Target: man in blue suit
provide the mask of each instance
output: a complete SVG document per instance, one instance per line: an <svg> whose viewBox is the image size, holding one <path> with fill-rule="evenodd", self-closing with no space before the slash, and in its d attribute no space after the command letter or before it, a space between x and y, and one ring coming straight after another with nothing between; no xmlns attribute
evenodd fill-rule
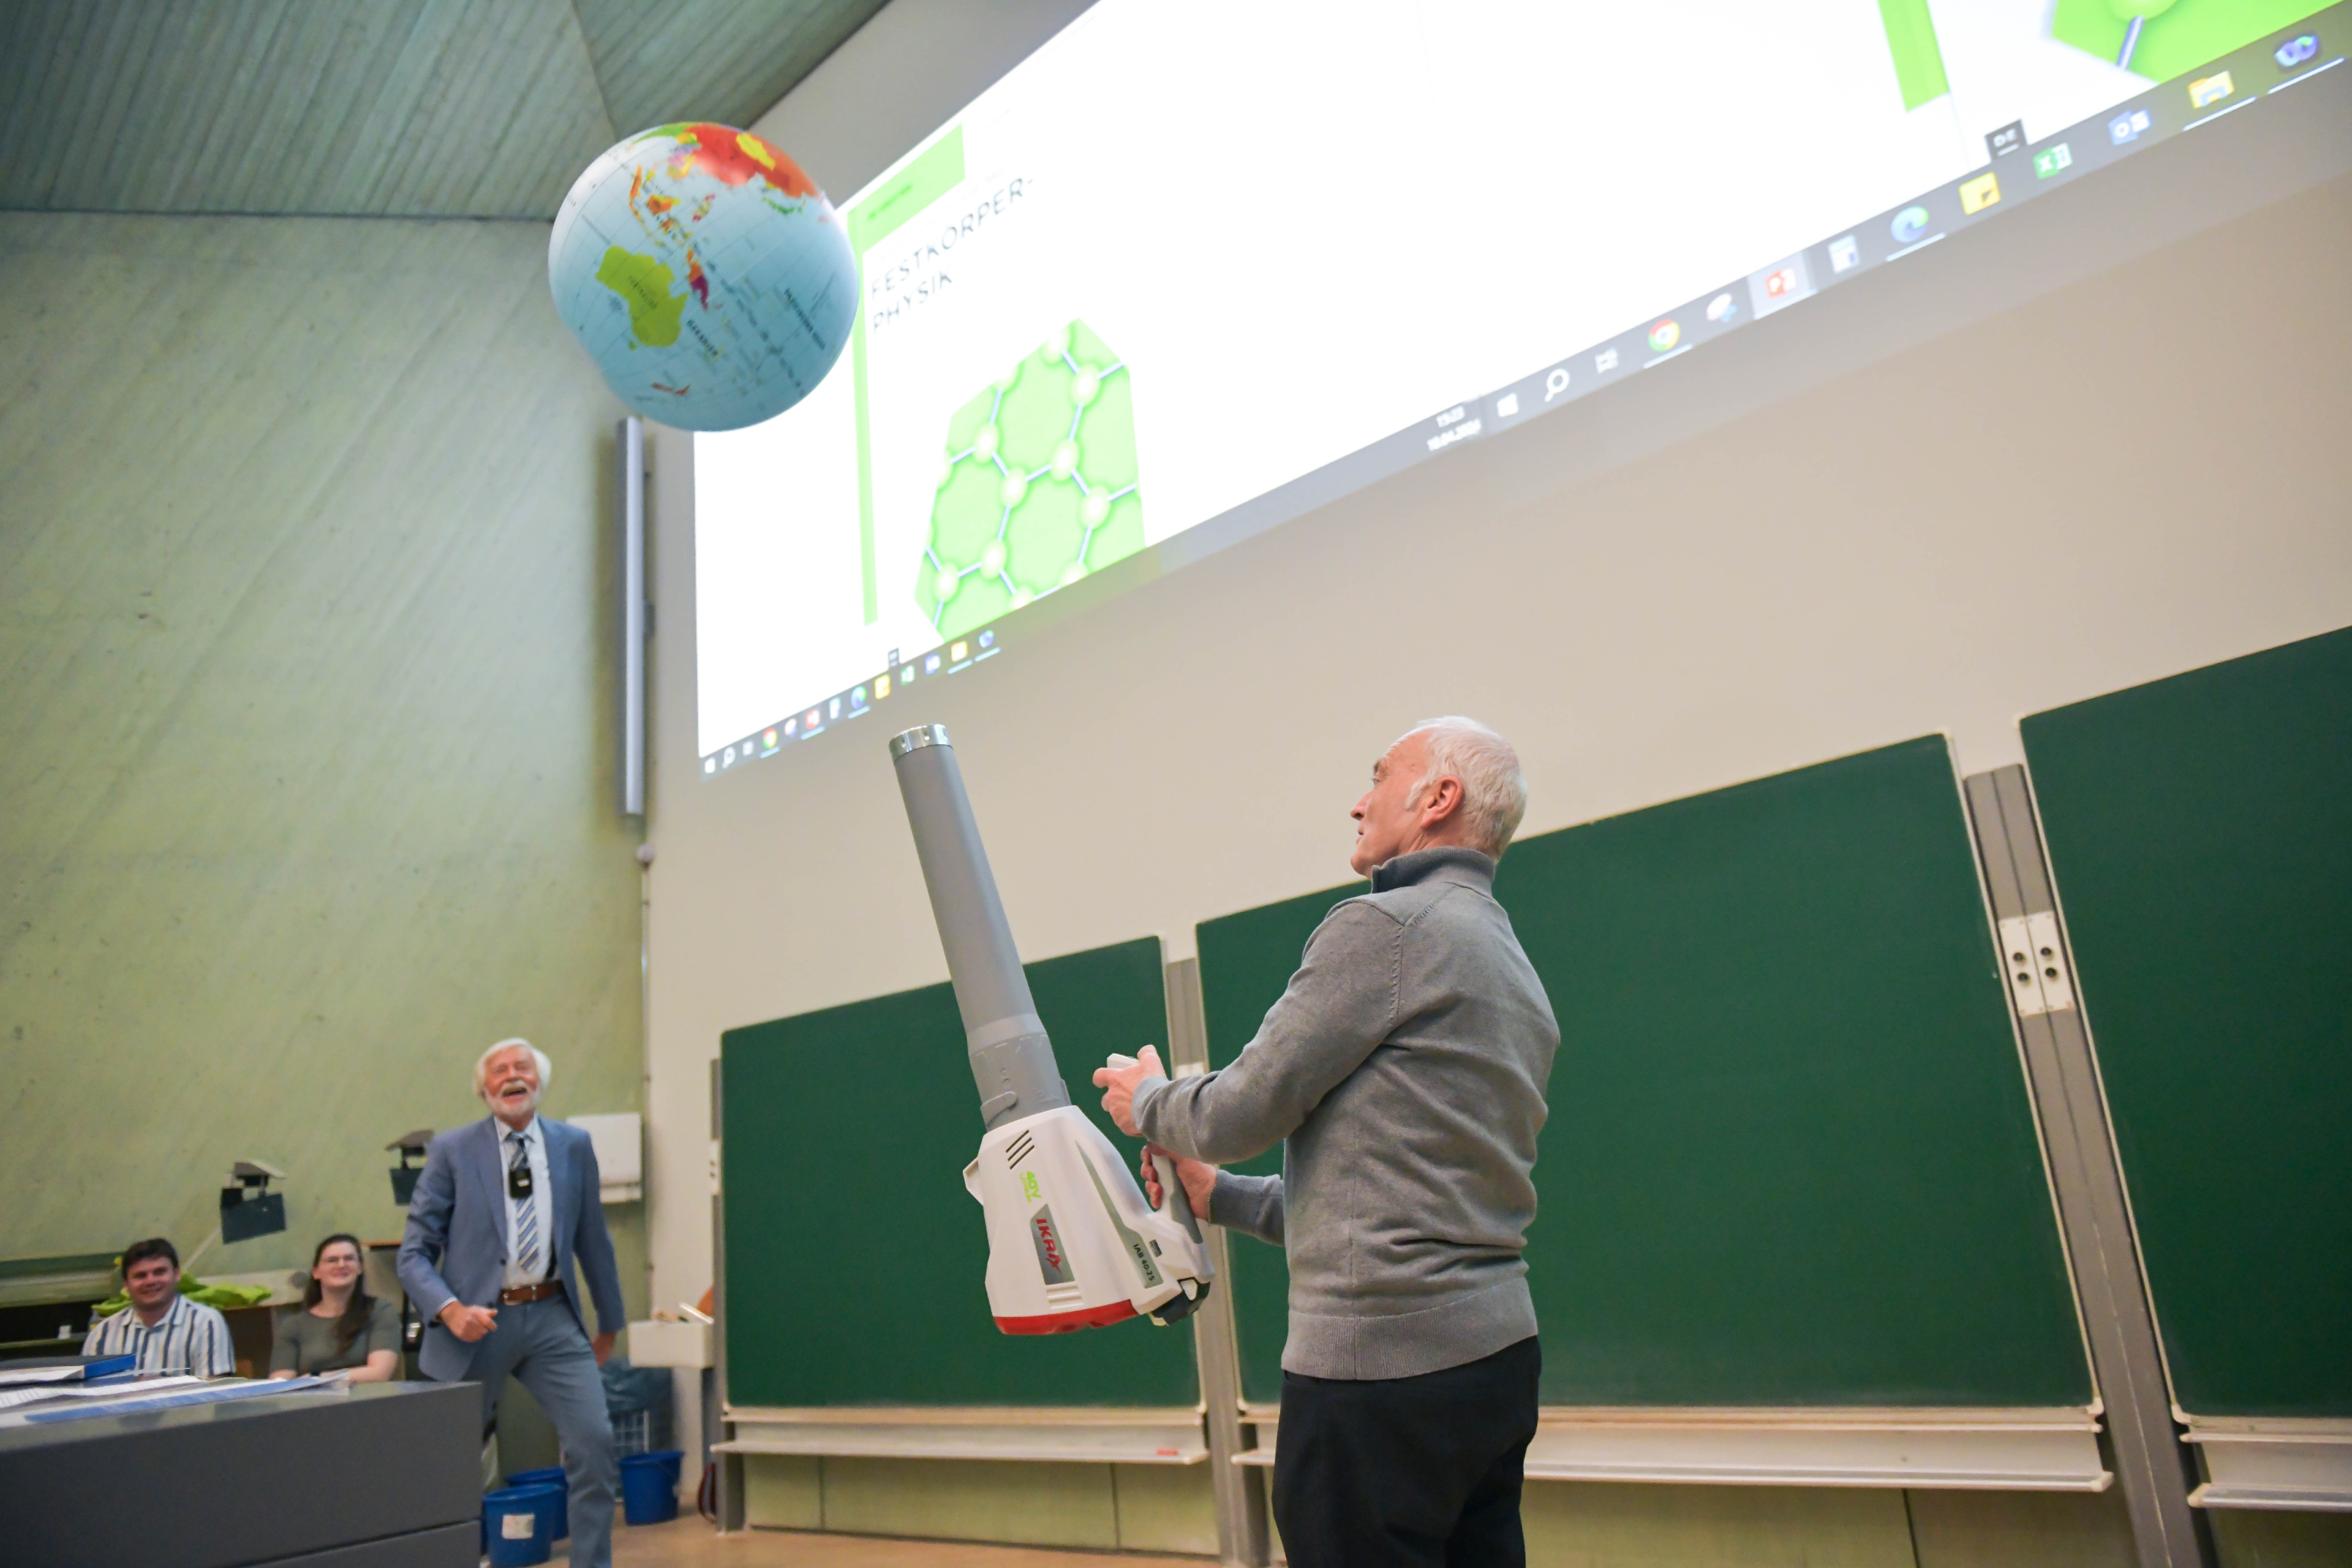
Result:
<svg viewBox="0 0 2352 1568"><path fill-rule="evenodd" d="M435 1381L477 1381L483 1387L486 1432L509 1374L521 1380L551 1419L563 1448L570 1492L571 1562L578 1568L609 1568L617 1463L599 1371L625 1317L614 1255L601 1207L599 1170L588 1133L536 1115L537 1103L552 1068L544 1055L520 1038L501 1041L476 1063L476 1089L492 1110L488 1118L434 1138L412 1201L397 1272L427 1326L419 1362ZM593 1300L599 1331L591 1339L572 1281L576 1258Z"/></svg>

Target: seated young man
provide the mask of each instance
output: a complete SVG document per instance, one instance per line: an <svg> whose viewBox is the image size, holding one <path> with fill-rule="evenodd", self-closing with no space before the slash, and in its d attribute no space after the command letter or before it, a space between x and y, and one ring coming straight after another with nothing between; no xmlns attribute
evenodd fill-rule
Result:
<svg viewBox="0 0 2352 1568"><path fill-rule="evenodd" d="M90 1356L133 1354L141 1373L184 1373L205 1378L234 1375L237 1370L229 1329L220 1311L179 1295L180 1264L174 1247L167 1238L156 1237L136 1241L124 1250L121 1267L130 1306L93 1326L81 1352Z"/></svg>

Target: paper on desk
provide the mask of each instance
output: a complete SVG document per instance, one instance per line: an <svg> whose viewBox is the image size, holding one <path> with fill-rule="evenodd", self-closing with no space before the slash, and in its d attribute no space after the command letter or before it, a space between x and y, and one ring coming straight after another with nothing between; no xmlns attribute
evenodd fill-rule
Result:
<svg viewBox="0 0 2352 1568"><path fill-rule="evenodd" d="M0 1367L0 1386L44 1384L80 1379L85 1374L82 1363L68 1364L22 1368Z"/></svg>
<svg viewBox="0 0 2352 1568"><path fill-rule="evenodd" d="M0 1411L39 1402L61 1399L93 1401L134 1397L160 1389L196 1384L203 1381L191 1375L170 1375L142 1379L134 1377L103 1380L95 1384L54 1384L0 1389Z"/></svg>
<svg viewBox="0 0 2352 1568"><path fill-rule="evenodd" d="M131 1412L141 1412L282 1394L331 1392L318 1377L302 1377L288 1380L199 1379L192 1378L150 1379L136 1386L124 1386L113 1399L46 1403L27 1410L0 1412L0 1426L53 1423Z"/></svg>

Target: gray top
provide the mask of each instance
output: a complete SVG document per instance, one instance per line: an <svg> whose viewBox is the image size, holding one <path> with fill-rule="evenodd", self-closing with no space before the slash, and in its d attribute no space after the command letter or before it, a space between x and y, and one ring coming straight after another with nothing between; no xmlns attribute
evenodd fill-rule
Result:
<svg viewBox="0 0 2352 1568"><path fill-rule="evenodd" d="M302 1375L363 1366L371 1352L382 1350L398 1353L401 1348L399 1313L391 1301L382 1298L373 1298L367 1328L353 1339L348 1350L338 1353L338 1320L320 1317L304 1307L277 1320L270 1371L292 1371Z"/></svg>
<svg viewBox="0 0 2352 1568"><path fill-rule="evenodd" d="M1286 1247L1291 1281L1285 1370L1322 1379L1370 1380L1416 1375L1477 1360L1538 1332L1521 1252L1537 1202L1531 1175L1559 1030L1545 992L1492 890L1494 861L1473 849L1444 847L1399 857L1374 871L1371 893L1338 904L1308 940L1301 965L1248 1046L1225 1069L1174 1081L1147 1079L1135 1094L1135 1120L1150 1139L1182 1155L1216 1163L1249 1158L1282 1140L1285 1173L1269 1178L1219 1174L1209 1217Z"/></svg>

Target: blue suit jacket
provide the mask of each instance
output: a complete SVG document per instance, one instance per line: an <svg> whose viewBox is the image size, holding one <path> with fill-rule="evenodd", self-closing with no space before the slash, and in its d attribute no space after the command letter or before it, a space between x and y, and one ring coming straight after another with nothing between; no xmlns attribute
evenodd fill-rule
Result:
<svg viewBox="0 0 2352 1568"><path fill-rule="evenodd" d="M397 1269L404 1288L427 1322L419 1362L427 1376L446 1382L467 1376L476 1347L457 1339L437 1318L453 1299L473 1306L493 1306L503 1285L508 1258L506 1172L499 1123L488 1119L442 1133L433 1140L413 1196ZM626 1323L614 1254L601 1205L600 1175L588 1133L542 1115L551 1192L553 1279L562 1281L574 1318L581 1316L573 1268L575 1258L584 1272L602 1331L619 1332Z"/></svg>

